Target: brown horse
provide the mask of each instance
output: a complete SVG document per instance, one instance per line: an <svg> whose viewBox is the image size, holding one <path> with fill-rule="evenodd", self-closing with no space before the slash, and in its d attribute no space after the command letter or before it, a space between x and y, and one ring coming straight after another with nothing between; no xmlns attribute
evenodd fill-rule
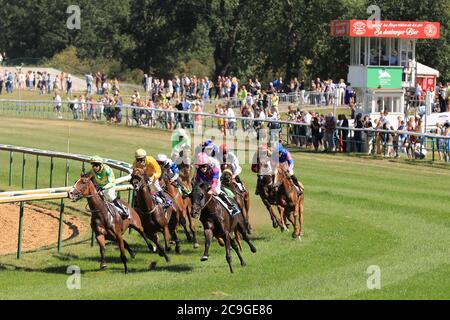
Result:
<svg viewBox="0 0 450 320"><path fill-rule="evenodd" d="M135 168L131 175L131 183L136 193L134 205L136 211L141 214L144 229L149 238L157 245L160 256L163 256L168 263L169 259L165 251L170 251L170 239L171 227L174 223L174 216L172 207L164 211L163 205L157 204L152 195L148 183L148 179L143 169ZM158 232L162 232L165 242L165 250L161 247L159 239ZM178 246L177 251L179 251L179 243Z"/></svg>
<svg viewBox="0 0 450 320"><path fill-rule="evenodd" d="M277 228L283 225L276 216L272 206L277 204L277 194L273 186L273 175L258 175L257 180L258 178L257 189L258 193L263 203L267 209L270 215L273 224L273 228Z"/></svg>
<svg viewBox="0 0 450 320"><path fill-rule="evenodd" d="M193 242L193 247L198 249L199 245L196 235L195 224L194 220L191 215L191 202L189 197L184 197L181 191L174 184L170 182L172 176L169 169L162 167L162 173L160 181L160 184L166 191L173 200L174 204L174 208L177 214L178 221L182 226L186 235L186 237L189 242ZM189 225L192 235L187 229L186 221L189 221ZM184 183L181 187L185 188L185 190L188 190ZM182 184L182 183L179 178L178 183ZM186 178L185 174L184 176L185 180ZM183 168L185 172L186 170ZM181 178L181 172L180 175Z"/></svg>
<svg viewBox="0 0 450 320"><path fill-rule="evenodd" d="M235 180L231 171L226 166L222 166L223 169L221 179L223 186L232 191L244 217L245 225L250 235L251 233L251 226L249 220L250 204L249 197L249 193L247 189L243 191L240 190Z"/></svg>
<svg viewBox="0 0 450 320"><path fill-rule="evenodd" d="M87 198L89 210L92 214L91 219L91 227L94 232L99 245L101 258L100 269L104 270L107 266L105 260L105 244L106 240L117 242L120 250L120 257L124 265L125 273L128 273L127 260L125 253L126 248L133 259L136 255L131 249L127 242L123 238L123 233L129 228L136 230L143 238L152 252L154 248L146 236L138 213L125 202L120 200L123 207L128 209L130 213L130 219L123 220L117 209L113 206L111 206L105 202L92 181L90 174L83 174L68 193L70 199L75 202L80 200L84 197Z"/></svg>
<svg viewBox="0 0 450 320"><path fill-rule="evenodd" d="M204 228L205 240L205 250L201 261L207 261L209 258L209 249L211 242L213 236L224 241L226 252L226 259L232 274L233 268L231 262L231 247L236 253L242 266L245 266L245 263L240 252L237 244L230 234L236 230L240 233L248 244L252 252L255 253L256 249L249 239L242 213L232 217L213 195L209 194L209 186L205 183L200 183L195 185L191 194L193 206L193 216L200 219Z"/></svg>
<svg viewBox="0 0 450 320"><path fill-rule="evenodd" d="M282 166L278 166L274 179L274 187L277 193L277 206L280 216L281 228L287 231L287 228L285 224L285 214L294 226L293 238L297 238L300 240L303 235L304 215L304 194L303 190L298 190L289 175Z"/></svg>

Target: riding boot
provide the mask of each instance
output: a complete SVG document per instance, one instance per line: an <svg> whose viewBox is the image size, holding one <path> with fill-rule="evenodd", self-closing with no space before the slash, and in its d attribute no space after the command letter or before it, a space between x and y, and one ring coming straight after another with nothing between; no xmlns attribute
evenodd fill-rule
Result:
<svg viewBox="0 0 450 320"><path fill-rule="evenodd" d="M125 220L129 218L129 214L122 205L119 201L120 200L116 198L113 202L113 203L121 212L121 216L123 220Z"/></svg>
<svg viewBox="0 0 450 320"><path fill-rule="evenodd" d="M240 213L241 212L237 205L231 201L230 200L224 192L223 192L219 194L220 199L225 202L225 203L228 207L229 210L231 210L231 215L234 216Z"/></svg>
<svg viewBox="0 0 450 320"><path fill-rule="evenodd" d="M296 176L294 175L292 175L291 178L295 185L296 186L299 188L300 192L303 192L304 189L302 185L301 186Z"/></svg>
<svg viewBox="0 0 450 320"><path fill-rule="evenodd" d="M164 209L168 209L169 208L172 206L172 201L166 197L166 196L163 191L159 191L158 194L158 195L163 202L163 205Z"/></svg>

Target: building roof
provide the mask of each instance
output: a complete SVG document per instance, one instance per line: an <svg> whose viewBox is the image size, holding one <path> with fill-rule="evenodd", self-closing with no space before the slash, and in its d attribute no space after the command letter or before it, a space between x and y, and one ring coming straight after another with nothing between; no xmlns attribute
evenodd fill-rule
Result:
<svg viewBox="0 0 450 320"><path fill-rule="evenodd" d="M423 64L417 62L416 76L417 75L434 76L439 77L439 71Z"/></svg>

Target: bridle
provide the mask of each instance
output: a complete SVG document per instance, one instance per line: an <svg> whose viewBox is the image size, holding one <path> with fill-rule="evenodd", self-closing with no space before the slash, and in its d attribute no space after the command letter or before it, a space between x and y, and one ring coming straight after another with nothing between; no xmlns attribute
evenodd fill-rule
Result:
<svg viewBox="0 0 450 320"><path fill-rule="evenodd" d="M99 194L91 195L84 195L77 187L77 186L81 179L79 179L72 188L71 192L77 200L79 200L84 197L85 198L92 198ZM82 185L85 185L87 183L82 183Z"/></svg>
<svg viewBox="0 0 450 320"><path fill-rule="evenodd" d="M200 209L198 211L201 213L206 206L210 203L213 198L213 195L210 195L209 199L202 205L200 205ZM202 196L205 197L205 194L203 190L201 191L203 191Z"/></svg>

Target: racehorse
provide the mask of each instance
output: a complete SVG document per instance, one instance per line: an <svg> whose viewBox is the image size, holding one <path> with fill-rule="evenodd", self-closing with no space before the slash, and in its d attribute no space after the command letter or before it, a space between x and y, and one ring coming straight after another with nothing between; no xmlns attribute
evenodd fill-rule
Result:
<svg viewBox="0 0 450 320"><path fill-rule="evenodd" d="M231 232L239 232L250 247L251 252L255 253L256 249L250 241L248 237L248 231L245 225L244 219L242 213L232 217L224 207L219 202L214 195L209 194L209 185L205 183L200 183L195 185L191 194L193 206L193 216L196 218L200 217L204 230L205 238L205 251L200 261L207 261L209 257L209 249L211 242L213 236L224 241L226 252L226 259L232 274L233 268L231 262L231 247L236 253L242 266L246 266L236 242L231 236Z"/></svg>
<svg viewBox="0 0 450 320"><path fill-rule="evenodd" d="M105 259L105 244L106 240L117 242L120 250L120 257L124 265L125 273L128 273L127 260L125 253L126 248L130 255L133 259L135 255L127 242L123 238L123 233L129 228L136 230L142 237L151 251L153 251L153 247L149 240L146 236L138 213L125 202L120 200L123 207L130 211L130 219L123 220L117 209L112 205L108 204L102 199L102 195L98 192L91 178L90 174L83 174L68 193L70 199L75 202L81 200L83 197L87 198L89 210L92 214L91 219L91 227L95 234L97 242L99 245L101 258L100 269L104 269L107 267Z"/></svg>
<svg viewBox="0 0 450 320"><path fill-rule="evenodd" d="M285 222L285 215L287 215L289 219L294 226L293 238L301 239L303 235L304 215L304 194L303 190L298 190L289 175L282 166L278 166L274 179L274 186L277 196L277 207L280 214L281 229L288 231Z"/></svg>
<svg viewBox="0 0 450 320"><path fill-rule="evenodd" d="M177 214L178 220L182 226L186 235L186 237L189 242L193 242L193 247L198 249L199 245L196 235L195 223L191 215L191 201L189 197L184 197L181 191L173 183L169 182L172 177L168 169L162 168L161 182L160 184L166 191L173 200ZM186 221L189 221L189 226L192 233L192 237L188 229L187 231ZM190 175L183 174L185 180L188 175L190 181ZM188 190L186 185L182 185L181 187ZM182 168L186 174L186 168ZM181 168L180 170L180 178L181 176ZM181 181L178 183L183 184Z"/></svg>
<svg viewBox="0 0 450 320"><path fill-rule="evenodd" d="M237 183L233 177L232 171L228 168L225 163L222 167L222 185L232 191L244 217L245 225L250 235L251 233L251 226L249 220L250 203L248 190L244 186L244 191L241 191L238 186Z"/></svg>
<svg viewBox="0 0 450 320"><path fill-rule="evenodd" d="M160 205L157 204L152 195L147 182L148 180L144 170L136 167L131 174L131 183L136 193L134 207L141 215L145 232L149 237L157 245L160 256L163 256L169 263L169 259L165 252L160 245L158 232L162 232L165 242L165 247L166 251L170 251L170 243L169 243L171 231L175 222L176 217L173 213L173 208L171 207L166 210ZM179 242L176 242L176 251L180 252Z"/></svg>
<svg viewBox="0 0 450 320"><path fill-rule="evenodd" d="M277 218L273 209L272 205L276 205L277 201L277 195L273 186L273 176L269 175L258 175L259 182L257 183L258 189L258 193L263 203L269 212L272 222L274 228L282 227L282 223Z"/></svg>

